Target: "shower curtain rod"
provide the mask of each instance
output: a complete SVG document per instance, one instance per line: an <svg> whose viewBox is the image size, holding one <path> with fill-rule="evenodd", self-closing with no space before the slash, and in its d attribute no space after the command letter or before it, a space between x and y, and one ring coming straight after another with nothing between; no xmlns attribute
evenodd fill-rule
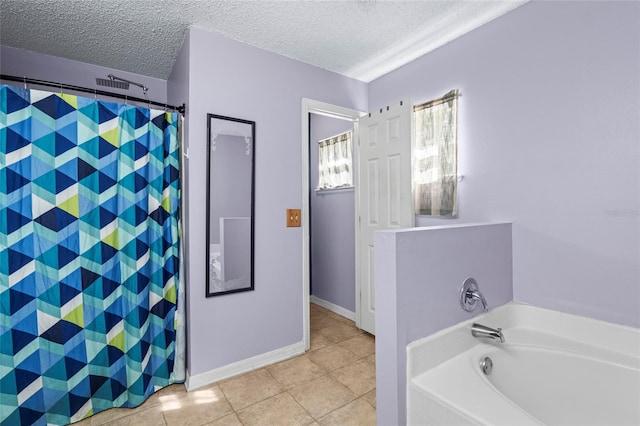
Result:
<svg viewBox="0 0 640 426"><path fill-rule="evenodd" d="M62 90L71 90L79 92L90 93L95 95L106 96L144 104L152 105L176 111L184 115L186 107L184 103L180 106L176 106L131 96L119 93L115 93L101 90L66 84L15 76L0 74L0 80L4 80L24 83L25 85L30 84L58 88Z"/></svg>

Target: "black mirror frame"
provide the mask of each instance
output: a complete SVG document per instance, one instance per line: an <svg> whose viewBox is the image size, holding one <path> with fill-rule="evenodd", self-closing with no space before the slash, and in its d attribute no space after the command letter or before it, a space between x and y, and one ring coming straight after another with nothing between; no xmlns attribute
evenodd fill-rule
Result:
<svg viewBox="0 0 640 426"><path fill-rule="evenodd" d="M256 126L254 121L213 114L208 113L207 116L207 146L206 201L206 257L205 261L206 267L206 278L205 297L212 297L248 291L253 291L255 288L254 278L255 218L255 140ZM251 125L252 142L251 157L251 197L250 244L250 263L251 267L250 276L250 286L236 289L214 292L210 290L210 273L209 269L210 247L210 216L211 164L211 147L212 143L211 130L211 124L214 119L226 120Z"/></svg>

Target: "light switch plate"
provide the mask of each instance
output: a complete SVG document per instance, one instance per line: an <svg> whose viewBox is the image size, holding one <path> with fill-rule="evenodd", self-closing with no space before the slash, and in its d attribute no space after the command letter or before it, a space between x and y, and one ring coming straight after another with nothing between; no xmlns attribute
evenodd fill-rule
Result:
<svg viewBox="0 0 640 426"><path fill-rule="evenodd" d="M300 227L301 225L301 210L299 209L287 209L286 212L286 226L289 227Z"/></svg>

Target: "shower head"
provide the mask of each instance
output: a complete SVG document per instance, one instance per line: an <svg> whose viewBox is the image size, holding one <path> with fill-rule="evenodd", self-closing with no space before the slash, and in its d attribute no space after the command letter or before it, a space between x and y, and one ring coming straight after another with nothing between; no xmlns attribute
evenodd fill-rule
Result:
<svg viewBox="0 0 640 426"><path fill-rule="evenodd" d="M135 82L116 76L112 74L108 75L109 80L97 78L96 79L97 84L116 88L121 88L127 90L129 89L129 85L132 84L137 86L141 88L146 99L148 100L147 91L148 93L149 88L143 84Z"/></svg>
<svg viewBox="0 0 640 426"><path fill-rule="evenodd" d="M115 80L111 78L107 79L101 78L96 78L96 84L99 86L104 86L119 89L129 90L129 83L124 81Z"/></svg>

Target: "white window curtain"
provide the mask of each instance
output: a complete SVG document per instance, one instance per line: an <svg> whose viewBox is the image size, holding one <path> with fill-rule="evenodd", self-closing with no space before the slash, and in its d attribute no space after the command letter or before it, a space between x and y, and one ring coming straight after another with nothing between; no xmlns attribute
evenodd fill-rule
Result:
<svg viewBox="0 0 640 426"><path fill-rule="evenodd" d="M350 131L341 134L334 137L318 141L319 163L319 180L318 189L330 189L348 187L353 186L352 175L352 132Z"/></svg>
<svg viewBox="0 0 640 426"><path fill-rule="evenodd" d="M457 216L457 111L458 89L451 91L441 98L414 107L415 129L415 143L413 165L414 198L415 214L434 216Z"/></svg>

